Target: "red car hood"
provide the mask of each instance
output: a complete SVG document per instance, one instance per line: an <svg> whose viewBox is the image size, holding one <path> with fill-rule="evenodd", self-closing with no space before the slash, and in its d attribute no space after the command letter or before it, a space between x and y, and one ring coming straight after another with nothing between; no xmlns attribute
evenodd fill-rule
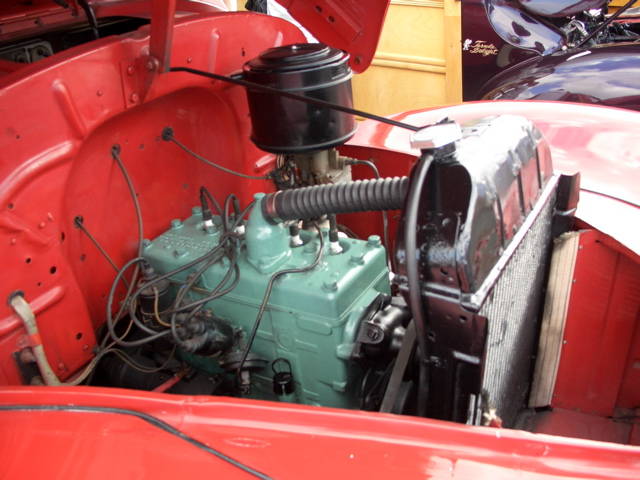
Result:
<svg viewBox="0 0 640 480"><path fill-rule="evenodd" d="M636 447L473 426L400 416L215 397L192 397L89 387L62 388L46 387L6 387L1 389L0 412L0 458L6 478L47 478L57 473L57 478L105 480L120 478L328 479L343 478L391 479L476 480L579 480L629 480L637 478L639 463Z"/></svg>
<svg viewBox="0 0 640 480"><path fill-rule="evenodd" d="M276 0L286 8L292 16L320 41L350 53L351 57L350 63L353 70L359 73L365 70L370 64L377 46L386 13L390 0L370 0L366 1L356 0ZM11 0L0 6L0 19L13 19L65 11L63 7L50 0L34 0L30 2L22 2ZM112 0L90 0L89 3L96 8L103 7L111 8L120 4L146 3L139 0L116 1ZM191 2L195 4L209 3L212 8L221 6L221 0L210 0L206 2ZM76 0L68 0L68 4L76 11L81 11ZM188 0L177 0L177 10L189 2Z"/></svg>
<svg viewBox="0 0 640 480"><path fill-rule="evenodd" d="M351 66L354 71L359 73L365 70L370 64L377 46L386 13L390 0L343 0L339 1L331 0L276 0L286 8L292 16L306 28L320 41L349 52L351 56Z"/></svg>

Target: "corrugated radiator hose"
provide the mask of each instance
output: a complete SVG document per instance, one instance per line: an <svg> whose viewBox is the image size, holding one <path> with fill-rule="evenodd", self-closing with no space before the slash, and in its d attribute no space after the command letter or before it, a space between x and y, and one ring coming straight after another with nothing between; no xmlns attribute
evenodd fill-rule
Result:
<svg viewBox="0 0 640 480"><path fill-rule="evenodd" d="M280 191L266 195L262 203L263 213L266 218L278 221L311 219L326 214L352 213L366 211L389 210L401 209L404 205L409 183L408 177L391 177L372 180L360 180L344 183L314 186Z"/></svg>

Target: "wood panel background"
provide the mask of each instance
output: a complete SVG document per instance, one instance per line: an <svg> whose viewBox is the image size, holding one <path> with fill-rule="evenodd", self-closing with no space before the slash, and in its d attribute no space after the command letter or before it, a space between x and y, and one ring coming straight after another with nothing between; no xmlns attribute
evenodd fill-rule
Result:
<svg viewBox="0 0 640 480"><path fill-rule="evenodd" d="M420 108L461 102L461 46L460 2L456 0L392 0L387 15L379 44L371 66L362 74L353 76L354 101L357 108L383 115Z"/></svg>

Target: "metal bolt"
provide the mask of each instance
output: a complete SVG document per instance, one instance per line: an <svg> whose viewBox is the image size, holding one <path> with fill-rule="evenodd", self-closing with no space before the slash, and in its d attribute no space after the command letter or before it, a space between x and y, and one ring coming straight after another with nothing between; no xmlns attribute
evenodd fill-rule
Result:
<svg viewBox="0 0 640 480"><path fill-rule="evenodd" d="M149 59L146 63L146 65L145 66L148 71L152 71L156 69L156 62L155 62L151 59Z"/></svg>
<svg viewBox="0 0 640 480"><path fill-rule="evenodd" d="M187 57L186 62L188 63L192 63L193 60L192 57Z"/></svg>
<svg viewBox="0 0 640 480"><path fill-rule="evenodd" d="M191 211L192 213L192 215L202 215L202 208L199 206L194 206Z"/></svg>
<svg viewBox="0 0 640 480"><path fill-rule="evenodd" d="M96 95L99 97L103 96L103 91L101 90L97 90Z"/></svg>
<svg viewBox="0 0 640 480"><path fill-rule="evenodd" d="M356 265L362 265L364 262L364 256L361 252L360 254L355 254L351 255L350 259L351 263L355 264Z"/></svg>
<svg viewBox="0 0 640 480"><path fill-rule="evenodd" d="M38 228L43 229L44 229L46 225L45 222L41 222L38 224Z"/></svg>
<svg viewBox="0 0 640 480"><path fill-rule="evenodd" d="M127 73L130 77L131 76L133 75L135 70L133 65L129 65L127 68Z"/></svg>
<svg viewBox="0 0 640 480"><path fill-rule="evenodd" d="M151 247L152 243L149 239L143 239L143 240L142 244L144 249Z"/></svg>
<svg viewBox="0 0 640 480"><path fill-rule="evenodd" d="M180 219L175 219L171 220L170 228L172 229L178 229L182 227L183 225Z"/></svg>
<svg viewBox="0 0 640 480"><path fill-rule="evenodd" d="M178 258L183 256L187 254L186 250L180 248L176 248L173 253L174 255L174 257Z"/></svg>
<svg viewBox="0 0 640 480"><path fill-rule="evenodd" d="M15 238L11 238L10 243L11 245L15 245L17 243L17 239Z"/></svg>
<svg viewBox="0 0 640 480"><path fill-rule="evenodd" d="M372 235L368 237L367 245L370 247L379 247L381 244L381 240L380 236L376 235Z"/></svg>
<svg viewBox="0 0 640 480"><path fill-rule="evenodd" d="M57 366L59 370L66 370L66 367L64 363L63 362L59 362Z"/></svg>
<svg viewBox="0 0 640 480"><path fill-rule="evenodd" d="M132 93L130 97L130 101L133 103L137 103L139 100L139 95L136 93Z"/></svg>

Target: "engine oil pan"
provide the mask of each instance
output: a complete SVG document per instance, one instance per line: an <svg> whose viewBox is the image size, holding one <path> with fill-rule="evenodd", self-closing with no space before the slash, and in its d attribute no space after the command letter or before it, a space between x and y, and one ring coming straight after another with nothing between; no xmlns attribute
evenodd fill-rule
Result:
<svg viewBox="0 0 640 480"><path fill-rule="evenodd" d="M326 149L343 144L355 133L356 123L353 115L312 105L278 95L248 88L247 93L252 122L252 140L260 149L274 153L299 153ZM352 72L348 64L349 55L343 51L318 43L290 45L268 49L260 55L246 63L243 68L244 79L255 83L349 107L353 105L351 82Z"/></svg>

